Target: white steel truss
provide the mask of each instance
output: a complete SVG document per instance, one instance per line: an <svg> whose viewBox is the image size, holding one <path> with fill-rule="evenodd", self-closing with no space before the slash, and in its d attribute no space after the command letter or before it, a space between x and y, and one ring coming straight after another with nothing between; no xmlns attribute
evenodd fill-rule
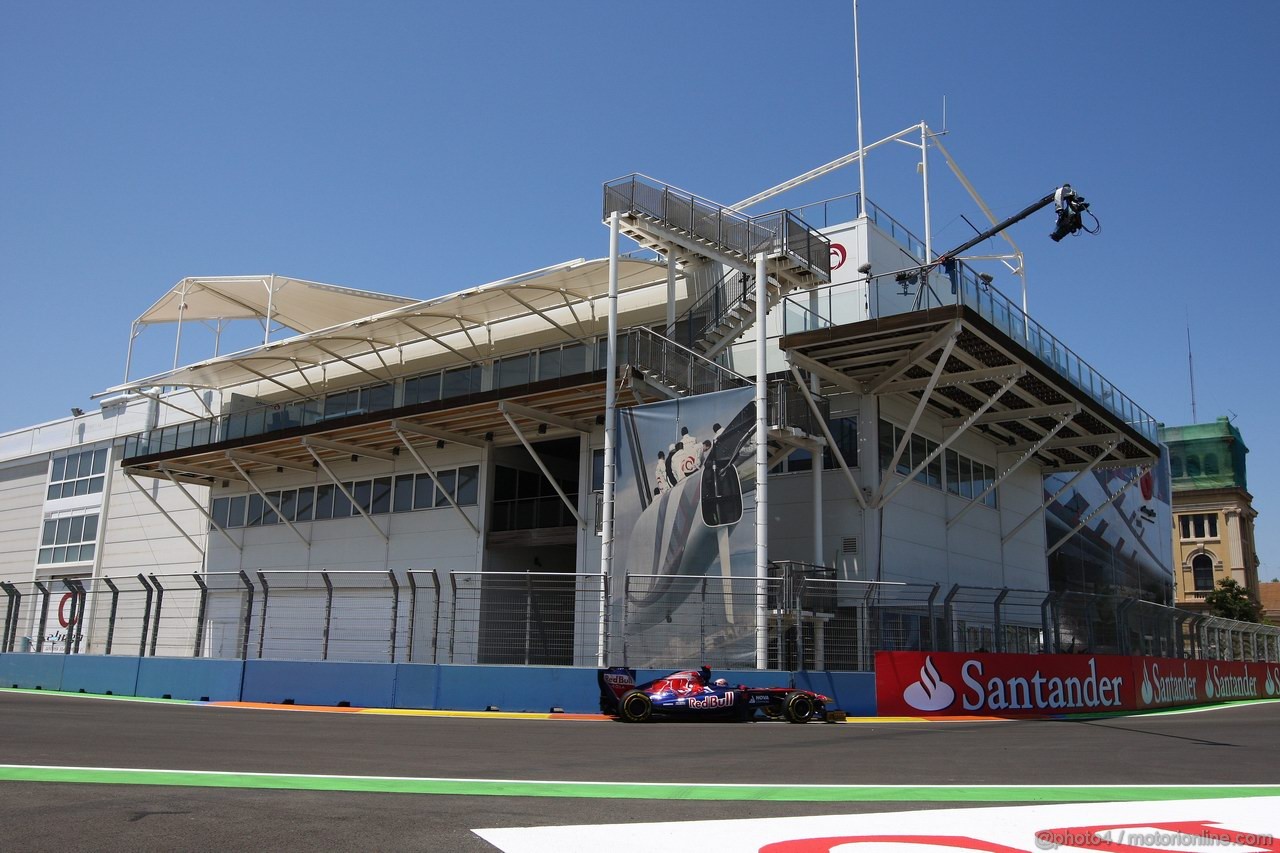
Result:
<svg viewBox="0 0 1280 853"><path fill-rule="evenodd" d="M533 460L543 475L548 481L562 501L577 521L579 526L585 530L586 522L574 504L568 497L506 408L508 404L502 403L499 408L502 415Z"/></svg>
<svg viewBox="0 0 1280 853"><path fill-rule="evenodd" d="M287 525L303 544L310 548L311 543L293 523L279 514L279 506L272 503L265 493L245 470L237 460L229 457L228 461L241 475L253 490L264 502L264 512L269 511L274 512L282 523Z"/></svg>
<svg viewBox="0 0 1280 853"><path fill-rule="evenodd" d="M427 462L410 440L404 429L407 425L397 422L393 422L393 430L414 459L431 480L438 491L444 495L454 510L458 513L478 537L480 533L479 528L475 525L440 481L435 471Z"/></svg>
<svg viewBox="0 0 1280 853"><path fill-rule="evenodd" d="M151 503L153 507L165 517L168 522L200 553L202 560L205 556L205 551L182 527L170 514L136 479L131 472L125 470L123 473L136 489Z"/></svg>

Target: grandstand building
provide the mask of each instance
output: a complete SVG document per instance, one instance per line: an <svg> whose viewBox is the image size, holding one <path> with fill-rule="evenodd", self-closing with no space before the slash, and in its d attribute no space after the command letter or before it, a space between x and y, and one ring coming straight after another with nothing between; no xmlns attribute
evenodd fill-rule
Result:
<svg viewBox="0 0 1280 853"><path fill-rule="evenodd" d="M323 634L261 621L282 591L324 582L331 606L352 577L381 577L400 602L427 589L472 613L396 631L415 610L406 605L391 615L390 660L418 660L428 642L453 662L575 664L707 654L708 637L722 643L727 663L795 666L779 637L808 629L807 666L859 668L840 640L860 631L857 606L870 595L916 592L889 636L903 648L932 631L962 586L993 591L948 629L974 647L1025 651L1042 644L1040 604L1050 592L1124 590L1166 601L1170 516L1149 484L1162 454L1153 418L966 263L931 266L938 253L878 206L856 196L754 216L639 175L606 183L602 218L640 248L626 255L574 260L478 286L433 281L451 294L422 300L272 276L182 279L138 323L256 320L289 327L293 336L124 382L100 395L97 410L0 436L0 575L9 594L45 595L44 620L19 625L16 638L64 651L66 608L82 607L76 651L104 652L119 614L105 586L147 591L142 651L217 657L317 656L359 661L373 639L358 632L331 642L327 612ZM799 576L854 583L778 622L773 598L734 608L729 598L755 595L758 582ZM653 640L710 594L727 601L692 620L700 639ZM990 624L990 603L1028 601L1021 624ZM209 591L253 589L256 604L219 607ZM1131 581L1099 580L1094 568L1129 561ZM144 630L182 613L187 634Z"/></svg>

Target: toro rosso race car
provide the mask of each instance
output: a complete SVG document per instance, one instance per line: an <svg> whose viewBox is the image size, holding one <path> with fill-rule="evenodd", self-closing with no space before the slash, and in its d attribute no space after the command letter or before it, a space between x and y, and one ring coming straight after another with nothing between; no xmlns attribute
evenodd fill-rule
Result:
<svg viewBox="0 0 1280 853"><path fill-rule="evenodd" d="M810 691L784 687L748 687L744 685L730 686L723 678L712 681L710 667L704 666L697 670L678 671L640 685L635 685L635 670L624 667L614 667L598 671L601 713L616 716L626 722L646 722L656 716L744 721L754 719L758 712L769 718L784 719L792 723L805 723L813 719L826 720L829 697Z"/></svg>

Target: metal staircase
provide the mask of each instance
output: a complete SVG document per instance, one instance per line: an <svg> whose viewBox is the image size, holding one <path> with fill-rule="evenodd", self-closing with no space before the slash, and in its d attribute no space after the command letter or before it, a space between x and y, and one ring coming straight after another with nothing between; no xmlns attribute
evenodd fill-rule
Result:
<svg viewBox="0 0 1280 853"><path fill-rule="evenodd" d="M686 345L712 358L737 338L753 321L756 307L755 258L763 253L768 257L766 291L769 308L794 289L827 283L830 279L830 241L788 209L752 217L639 174L633 174L604 184L604 218L617 211L622 232L644 247L668 253L674 247L721 264L729 270L717 285L701 296L682 318L692 331Z"/></svg>

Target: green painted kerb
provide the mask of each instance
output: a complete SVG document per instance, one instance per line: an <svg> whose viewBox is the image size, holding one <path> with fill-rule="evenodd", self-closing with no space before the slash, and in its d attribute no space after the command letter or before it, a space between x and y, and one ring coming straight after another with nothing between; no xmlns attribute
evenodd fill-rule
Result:
<svg viewBox="0 0 1280 853"><path fill-rule="evenodd" d="M199 787L483 796L679 800L788 801L825 802L1110 802L1280 796L1280 785L1262 786L853 786L798 786L600 783L299 775L101 768L39 767L0 765L0 781L148 785Z"/></svg>

